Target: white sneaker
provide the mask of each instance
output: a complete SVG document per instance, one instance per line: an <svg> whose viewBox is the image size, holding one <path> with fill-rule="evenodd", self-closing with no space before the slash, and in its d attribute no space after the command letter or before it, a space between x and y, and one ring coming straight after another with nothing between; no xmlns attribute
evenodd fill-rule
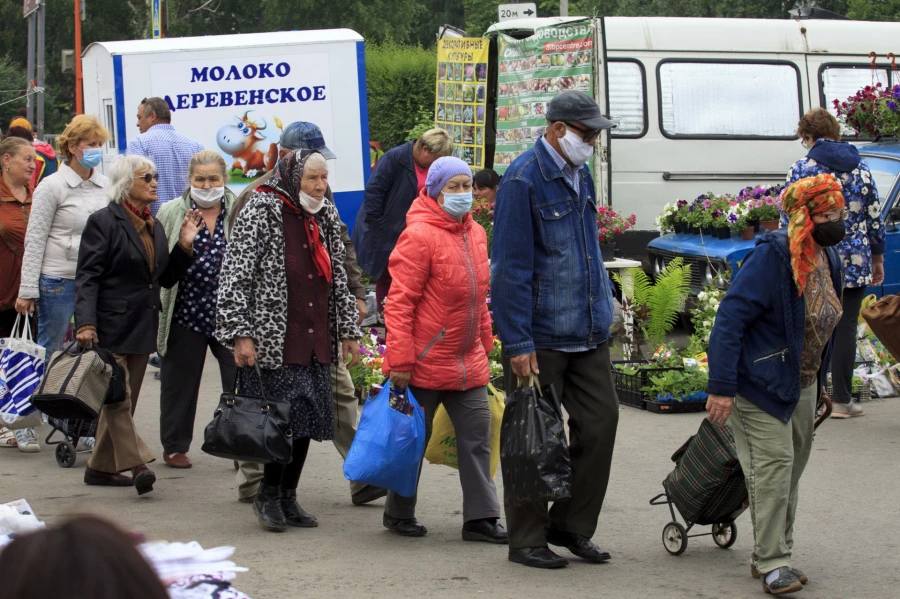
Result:
<svg viewBox="0 0 900 599"><path fill-rule="evenodd" d="M36 453L41 451L41 448L36 436L34 429L30 428L23 429L15 430L15 434L19 450L26 453Z"/></svg>
<svg viewBox="0 0 900 599"><path fill-rule="evenodd" d="M80 444L84 447L88 448L93 449L95 445L95 437L85 437L80 439Z"/></svg>
<svg viewBox="0 0 900 599"><path fill-rule="evenodd" d="M860 404L856 401L852 401L846 404L837 403L833 403L832 408L832 418L843 419L860 416L866 414Z"/></svg>

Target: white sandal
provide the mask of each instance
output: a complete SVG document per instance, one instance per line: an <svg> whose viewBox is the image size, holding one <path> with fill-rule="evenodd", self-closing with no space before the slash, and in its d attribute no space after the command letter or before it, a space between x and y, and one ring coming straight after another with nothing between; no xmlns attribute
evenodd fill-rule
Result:
<svg viewBox="0 0 900 599"><path fill-rule="evenodd" d="M14 432L4 427L0 427L0 448L16 448L18 445Z"/></svg>

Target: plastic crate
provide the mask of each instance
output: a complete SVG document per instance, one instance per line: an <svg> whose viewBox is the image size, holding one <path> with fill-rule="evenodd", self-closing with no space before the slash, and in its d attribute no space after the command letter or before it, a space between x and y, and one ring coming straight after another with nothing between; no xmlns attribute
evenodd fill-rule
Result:
<svg viewBox="0 0 900 599"><path fill-rule="evenodd" d="M693 413L705 411L706 402L660 402L654 399L646 399L644 403L648 411L656 413Z"/></svg>
<svg viewBox="0 0 900 599"><path fill-rule="evenodd" d="M640 409L646 409L645 400L649 396L640 389L650 384L649 376L657 373L674 370L683 370L683 367L665 367L639 370L634 374L626 373L614 367L618 365L635 368L643 366L649 366L650 362L616 361L612 361L613 369L612 369L614 384L620 404L626 405Z"/></svg>

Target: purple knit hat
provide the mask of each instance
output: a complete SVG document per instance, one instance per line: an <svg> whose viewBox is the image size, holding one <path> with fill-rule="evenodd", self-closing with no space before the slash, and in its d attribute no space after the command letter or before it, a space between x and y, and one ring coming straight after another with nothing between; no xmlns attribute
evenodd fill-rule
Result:
<svg viewBox="0 0 900 599"><path fill-rule="evenodd" d="M465 162L458 158L454 157L440 157L431 166L428 171L425 184L430 197L435 198L440 194L442 190L449 180L458 175L467 175L471 180L472 176L472 170Z"/></svg>

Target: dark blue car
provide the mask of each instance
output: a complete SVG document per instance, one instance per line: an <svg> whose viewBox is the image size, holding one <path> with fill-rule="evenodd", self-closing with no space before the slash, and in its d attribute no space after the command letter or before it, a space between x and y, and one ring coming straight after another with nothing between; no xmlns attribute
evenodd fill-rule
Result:
<svg viewBox="0 0 900 599"><path fill-rule="evenodd" d="M743 259L755 244L754 240L742 240L738 237L722 240L712 237L679 233L662 235L649 243L648 252L652 271L656 273L675 257L680 256L692 266L692 287L695 292L710 284L719 284L719 275L738 270ZM860 146L859 151L871 170L882 202L886 236L886 247L884 263L885 277L883 285L870 288L870 292L879 296L900 293L900 211L898 176L900 172L900 142L885 142Z"/></svg>

